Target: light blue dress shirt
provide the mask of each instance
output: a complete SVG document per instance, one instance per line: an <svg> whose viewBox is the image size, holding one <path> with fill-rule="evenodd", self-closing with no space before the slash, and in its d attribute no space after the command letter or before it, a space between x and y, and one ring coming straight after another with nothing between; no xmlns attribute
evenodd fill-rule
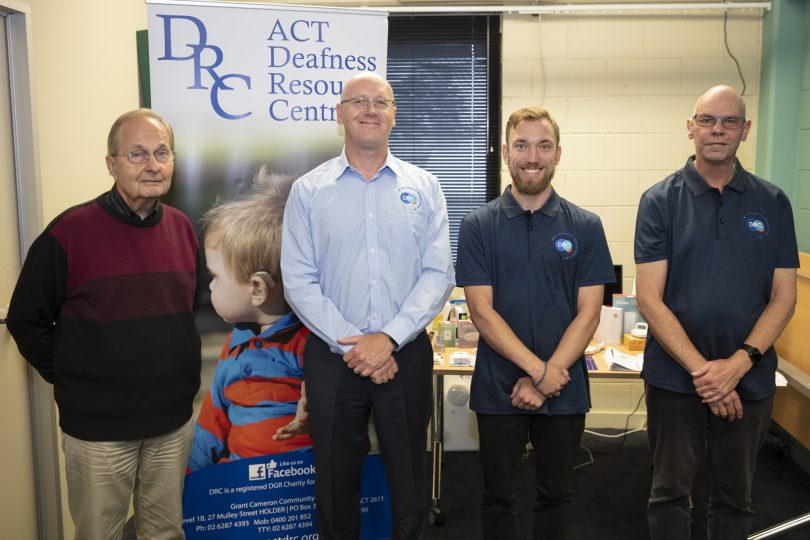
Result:
<svg viewBox="0 0 810 540"><path fill-rule="evenodd" d="M388 153L385 163L369 182L349 164L344 150L340 156L326 162L297 180L293 185L284 214L281 263L286 299L300 319L336 352L347 352L353 346L337 344L339 338L381 332L388 334L401 346L409 342L430 323L445 303L454 285L454 271L450 246L446 200L435 176Z"/></svg>

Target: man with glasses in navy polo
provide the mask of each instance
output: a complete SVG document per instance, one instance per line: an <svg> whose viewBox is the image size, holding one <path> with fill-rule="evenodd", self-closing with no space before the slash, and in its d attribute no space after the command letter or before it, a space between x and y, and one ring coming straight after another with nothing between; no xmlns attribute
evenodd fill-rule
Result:
<svg viewBox="0 0 810 540"><path fill-rule="evenodd" d="M751 121L746 119L745 101L733 88L717 85L698 98L692 117L687 120L688 135L696 149L683 168L647 190L640 200L636 229L637 297L640 310L650 327L642 375L646 383L649 437L654 461L653 483L647 511L651 539L690 539L690 498L695 472L707 452L710 481L707 536L711 539L747 538L753 517L751 487L758 452L768 431L775 388L774 374L778 358L772 346L793 313L796 300L796 269L799 264L791 205L782 190L744 170L735 153L750 131Z"/></svg>
<svg viewBox="0 0 810 540"><path fill-rule="evenodd" d="M338 123L343 127L345 145L342 154L301 177L293 185L284 214L281 261L287 301L313 333L305 351L305 373L315 465L318 533L321 540L356 540L360 535L360 479L367 438L368 420L372 411L391 492L392 538L414 540L424 538L428 501L424 486L427 431L431 397L432 349L424 329L445 304L454 283L445 197L435 176L393 156L388 149L388 137L395 124L396 106L391 85L377 74L363 73L348 80L336 110Z"/></svg>
<svg viewBox="0 0 810 540"><path fill-rule="evenodd" d="M183 538L181 501L187 460L193 436L193 400L200 384L200 341L193 314L197 281L198 243L193 226L184 214L158 201L172 186L174 138L170 126L153 110L139 109L121 115L113 124L108 134L106 165L115 182L111 190L90 201L68 209L53 220L31 246L13 293L7 323L22 355L53 386L60 419L70 513L75 525L75 538L105 540L121 537L131 503L138 538L167 540Z"/></svg>

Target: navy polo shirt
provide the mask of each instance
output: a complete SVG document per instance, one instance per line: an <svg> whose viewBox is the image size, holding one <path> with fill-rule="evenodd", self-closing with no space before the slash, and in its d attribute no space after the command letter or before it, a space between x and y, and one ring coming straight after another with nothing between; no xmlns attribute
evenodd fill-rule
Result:
<svg viewBox="0 0 810 540"><path fill-rule="evenodd" d="M642 195L638 210L634 251L636 264L667 260L668 268L663 300L677 318L695 347L708 360L730 357L745 340L769 302L774 268L797 268L799 264L792 210L788 199L780 189L748 172L737 161L734 176L722 192L710 186L695 169L692 155L683 168L652 187ZM647 339L642 376L649 385L680 393L696 394L691 376L662 348L653 335ZM774 376L777 360L772 346L740 382L736 390L742 399L757 400L769 397L775 393Z"/></svg>
<svg viewBox="0 0 810 540"><path fill-rule="evenodd" d="M582 209L561 198L553 191L541 209L532 213L522 210L512 194L510 185L501 196L467 215L461 222L458 245L456 282L458 286L487 285L492 287L494 307L522 342L543 360L549 359L577 312L578 289L582 287L615 282L615 276L603 228L597 215ZM510 395L517 380L527 375L513 363L494 351L482 339L479 344L471 391L470 409L487 414L575 414L587 412L590 407L587 368L583 357L568 369L571 379L559 397L548 399L538 411L522 411L512 406Z"/></svg>

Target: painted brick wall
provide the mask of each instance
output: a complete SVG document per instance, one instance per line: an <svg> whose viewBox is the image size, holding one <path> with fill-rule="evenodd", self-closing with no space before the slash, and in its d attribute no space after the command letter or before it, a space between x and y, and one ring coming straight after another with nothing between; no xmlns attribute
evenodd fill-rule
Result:
<svg viewBox="0 0 810 540"><path fill-rule="evenodd" d="M726 54L723 42L722 15L689 16L617 16L589 17L505 15L503 25L503 125L512 111L522 106L545 105L560 124L562 156L553 184L562 197L599 214L604 224L614 262L624 265L624 290L629 293L635 273L632 246L637 205L641 192L683 165L694 149L686 134L685 120L691 116L696 98L712 85L727 84L742 89L734 63ZM737 12L728 16L728 44L740 62L746 82L747 116L756 122L761 42L761 15ZM753 171L756 141L754 128L738 152L743 166ZM510 182L508 170L502 165L502 185ZM805 123L807 148L810 148L810 120ZM805 189L807 214L810 218L810 190ZM806 94L806 110L810 110L810 90ZM810 160L805 172L810 179Z"/></svg>
<svg viewBox="0 0 810 540"><path fill-rule="evenodd" d="M796 222L797 236L800 251L810 252L810 34L807 34L804 50L803 80L799 116L799 129L797 145L797 172L794 196L792 200ZM805 28L810 29L810 9L805 9Z"/></svg>

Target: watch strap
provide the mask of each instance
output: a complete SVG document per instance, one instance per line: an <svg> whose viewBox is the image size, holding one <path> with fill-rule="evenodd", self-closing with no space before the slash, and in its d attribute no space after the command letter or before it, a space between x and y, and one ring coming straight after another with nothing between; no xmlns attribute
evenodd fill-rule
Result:
<svg viewBox="0 0 810 540"><path fill-rule="evenodd" d="M745 343L740 346L740 349L745 351L748 355L753 365L756 365L762 358L762 353L758 350L760 349Z"/></svg>

